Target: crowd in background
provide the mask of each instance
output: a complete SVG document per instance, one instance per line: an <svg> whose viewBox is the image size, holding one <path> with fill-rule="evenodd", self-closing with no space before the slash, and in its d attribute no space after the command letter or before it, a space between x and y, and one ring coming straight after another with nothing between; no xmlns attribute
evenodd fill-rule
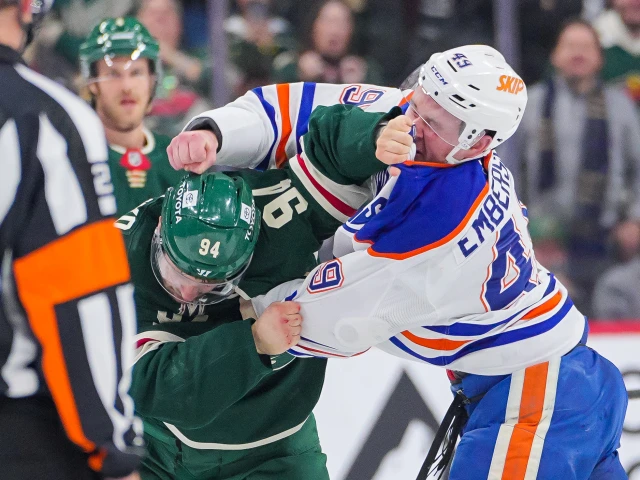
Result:
<svg viewBox="0 0 640 480"><path fill-rule="evenodd" d="M509 141L515 155L503 159L516 175L522 203L527 204L537 261L562 278L581 311L597 319L640 318L640 18L640 0L518 0L519 71L529 87L529 102L518 135ZM229 57L226 66L211 56L208 41L207 6L205 0L56 0L54 15L46 21L27 57L32 67L88 98L78 67L79 47L92 29L102 18L135 15L159 42L162 73L146 122L149 128L160 134L175 136L192 116L210 108L213 69L222 68L234 98L257 86L273 83L303 81L341 83L368 83L398 87L413 67L426 61L433 52L471 43L494 44L494 1L486 0L286 0L229 0L230 12L225 24Z"/></svg>

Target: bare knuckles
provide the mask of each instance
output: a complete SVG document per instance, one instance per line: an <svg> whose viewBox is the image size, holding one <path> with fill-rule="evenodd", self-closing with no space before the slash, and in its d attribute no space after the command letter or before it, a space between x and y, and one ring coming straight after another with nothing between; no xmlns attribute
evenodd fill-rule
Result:
<svg viewBox="0 0 640 480"><path fill-rule="evenodd" d="M376 156L379 160L388 165L392 165L406 161L409 157L413 139L409 132L413 125L411 120L406 115L401 115L391 120L387 125L383 127L376 142Z"/></svg>
<svg viewBox="0 0 640 480"><path fill-rule="evenodd" d="M167 154L171 165L174 169L179 170L183 169L195 173L202 173L215 164L218 145L218 140L213 132L206 130L195 130L183 132L173 138L167 150Z"/></svg>
<svg viewBox="0 0 640 480"><path fill-rule="evenodd" d="M276 302L269 306L251 328L258 353L262 354L275 355L283 353L289 348L297 344L300 338L302 319L300 313L300 305L295 302Z"/></svg>

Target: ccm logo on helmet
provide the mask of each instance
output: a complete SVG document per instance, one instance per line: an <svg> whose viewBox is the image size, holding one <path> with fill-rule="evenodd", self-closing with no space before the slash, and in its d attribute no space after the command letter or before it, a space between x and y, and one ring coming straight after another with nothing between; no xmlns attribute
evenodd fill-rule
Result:
<svg viewBox="0 0 640 480"><path fill-rule="evenodd" d="M435 66L432 66L431 69L437 79L444 85L448 85L448 83L436 68Z"/></svg>
<svg viewBox="0 0 640 480"><path fill-rule="evenodd" d="M499 91L504 91L513 94L517 94L524 90L524 82L520 78L506 75L502 75L499 79L500 85L495 89Z"/></svg>

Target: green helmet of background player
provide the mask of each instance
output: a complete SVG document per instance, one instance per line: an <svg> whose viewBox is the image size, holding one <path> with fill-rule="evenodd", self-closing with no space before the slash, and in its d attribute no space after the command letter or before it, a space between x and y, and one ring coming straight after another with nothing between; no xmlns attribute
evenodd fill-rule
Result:
<svg viewBox="0 0 640 480"><path fill-rule="evenodd" d="M242 178L232 178L222 173L217 172L201 175L186 175L177 187L168 189L162 207L161 221L153 240L151 260L155 276L168 293L181 303L198 303L207 304L216 303L228 297L239 283L251 260L259 232L260 212L256 210L252 191Z"/></svg>
<svg viewBox="0 0 640 480"><path fill-rule="evenodd" d="M91 67L94 63L103 59L107 60L122 56L135 60L139 58L147 58L151 61L152 73L160 75L159 45L157 41L139 21L132 17L121 17L117 18L107 18L95 26L80 48L79 52L81 72L84 78L88 79L92 77Z"/></svg>

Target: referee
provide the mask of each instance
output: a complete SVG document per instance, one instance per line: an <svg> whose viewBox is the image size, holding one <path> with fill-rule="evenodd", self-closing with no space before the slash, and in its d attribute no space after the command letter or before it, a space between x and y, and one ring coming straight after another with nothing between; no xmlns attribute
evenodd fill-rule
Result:
<svg viewBox="0 0 640 480"><path fill-rule="evenodd" d="M111 478L135 479L142 449L140 422L133 416L133 403L128 394L135 328L135 316L125 248L119 232L112 225L116 207L107 161L107 147L101 122L89 106L68 91L26 67L20 55L33 30L34 23L51 6L40 0L0 0L0 479L5 480L77 480Z"/></svg>

